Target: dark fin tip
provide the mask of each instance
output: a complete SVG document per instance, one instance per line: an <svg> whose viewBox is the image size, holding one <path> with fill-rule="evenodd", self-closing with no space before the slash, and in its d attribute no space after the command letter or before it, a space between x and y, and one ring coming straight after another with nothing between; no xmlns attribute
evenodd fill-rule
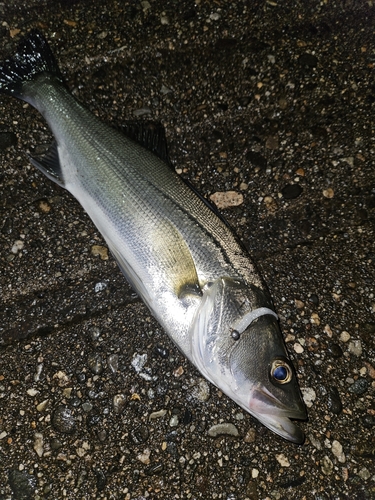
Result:
<svg viewBox="0 0 375 500"><path fill-rule="evenodd" d="M24 38L20 41L15 55L0 63L0 93L11 95L19 98L24 99L22 88L24 83L31 80L40 73L47 72L54 75L62 82L64 81L55 58L44 36L38 30L34 29Z"/></svg>

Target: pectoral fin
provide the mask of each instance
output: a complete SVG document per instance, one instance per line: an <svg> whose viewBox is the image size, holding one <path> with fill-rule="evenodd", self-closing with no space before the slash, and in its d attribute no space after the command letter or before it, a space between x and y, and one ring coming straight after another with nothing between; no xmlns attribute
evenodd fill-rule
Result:
<svg viewBox="0 0 375 500"><path fill-rule="evenodd" d="M198 296L202 295L196 268L191 252L185 240L177 228L169 220L164 220L162 225L163 229L163 236L160 235L160 229L154 233L152 243L154 252L157 254L166 284L172 289L179 299L183 299L190 295Z"/></svg>
<svg viewBox="0 0 375 500"><path fill-rule="evenodd" d="M55 140L50 147L47 153L41 157L30 157L30 162L51 180L58 184L58 186L65 187L58 153L57 144Z"/></svg>

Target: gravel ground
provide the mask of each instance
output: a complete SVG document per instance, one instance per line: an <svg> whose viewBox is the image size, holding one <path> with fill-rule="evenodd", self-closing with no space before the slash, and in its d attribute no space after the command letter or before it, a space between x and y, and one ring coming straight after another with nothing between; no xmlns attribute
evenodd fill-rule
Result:
<svg viewBox="0 0 375 500"><path fill-rule="evenodd" d="M26 153L40 153L52 139L39 114L25 104L2 96L0 126L0 262L1 317L0 324L0 499L223 499L227 500L294 499L375 499L375 351L374 242L375 198L374 149L375 55L374 38L375 8L372 1L223 1L152 1L16 0L0 4L1 58L12 53L20 37L36 26L48 36L72 93L105 121L120 125L131 119L160 121L165 125L172 164L206 196L230 190L243 195L242 204L222 210L257 262L271 290L309 412L305 445L295 446L274 435L209 384L178 352L123 278L96 229L74 199L29 165ZM211 437L213 425L226 423L219 434Z"/></svg>

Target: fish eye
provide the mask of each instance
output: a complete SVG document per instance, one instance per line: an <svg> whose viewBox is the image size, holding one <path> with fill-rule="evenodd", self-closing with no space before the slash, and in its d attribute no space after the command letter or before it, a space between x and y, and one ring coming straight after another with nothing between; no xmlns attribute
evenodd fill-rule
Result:
<svg viewBox="0 0 375 500"><path fill-rule="evenodd" d="M284 384L290 382L292 378L292 371L289 365L285 360L277 359L272 362L270 373L272 380L280 384Z"/></svg>

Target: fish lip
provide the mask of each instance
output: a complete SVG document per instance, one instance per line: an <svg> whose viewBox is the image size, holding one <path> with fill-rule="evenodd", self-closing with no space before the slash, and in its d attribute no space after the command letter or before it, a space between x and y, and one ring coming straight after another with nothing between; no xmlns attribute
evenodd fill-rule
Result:
<svg viewBox="0 0 375 500"><path fill-rule="evenodd" d="M249 408L250 412L264 425L280 436L287 440L297 444L302 444L305 439L305 433L290 419L307 420L307 411L302 399L296 401L294 407L289 407L285 405L264 387L254 388L251 396Z"/></svg>

